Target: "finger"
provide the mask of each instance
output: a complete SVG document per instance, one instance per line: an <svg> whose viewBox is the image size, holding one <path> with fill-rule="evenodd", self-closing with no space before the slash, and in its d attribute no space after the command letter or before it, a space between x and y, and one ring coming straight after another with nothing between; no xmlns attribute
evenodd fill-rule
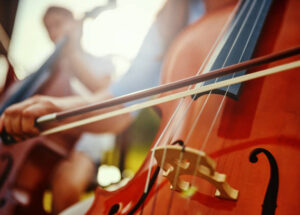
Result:
<svg viewBox="0 0 300 215"><path fill-rule="evenodd" d="M38 117L40 105L38 103L27 108L23 111L21 122L21 129L22 133L30 137L37 136L39 133L39 129L36 127L35 123L35 119Z"/></svg>
<svg viewBox="0 0 300 215"><path fill-rule="evenodd" d="M19 133L15 131L20 131L20 118L22 114L23 108L30 105L31 102L27 101L28 102L24 102L17 104L12 105L6 109L2 117L3 123L2 127L4 127L5 131L9 134L13 136L14 136Z"/></svg>
<svg viewBox="0 0 300 215"><path fill-rule="evenodd" d="M26 108L23 112L23 117L21 121L22 131L24 134L32 136L35 136L39 134L39 128L36 126L35 121L38 117L51 113L55 112L57 111L57 107L51 102L49 100L45 100L45 101L40 102L32 105Z"/></svg>
<svg viewBox="0 0 300 215"><path fill-rule="evenodd" d="M14 133L13 128L12 121L10 116L6 117L8 116L4 116L4 124L3 129L5 129L5 132L9 135L13 137L16 141L22 141L23 139L23 138L19 136L20 135Z"/></svg>
<svg viewBox="0 0 300 215"><path fill-rule="evenodd" d="M0 133L2 133L4 125L4 114L2 114L0 118Z"/></svg>
<svg viewBox="0 0 300 215"><path fill-rule="evenodd" d="M6 132L11 135L17 137L17 139L22 139L27 138L23 136L23 135L21 127L21 122L23 111L27 108L34 104L39 102L41 100L41 96L35 96L33 97L28 99L24 101L10 106L5 110L4 114L2 114L0 122L0 126L1 132L5 127Z"/></svg>
<svg viewBox="0 0 300 215"><path fill-rule="evenodd" d="M5 113L4 116L4 128L7 134L8 134L12 135L12 131L10 123L11 123L11 119L10 115Z"/></svg>
<svg viewBox="0 0 300 215"><path fill-rule="evenodd" d="M15 116L16 117L11 118L10 124L12 132L12 136L18 141L22 141L28 138L27 135L26 135L22 132L21 119L21 115L19 114Z"/></svg>
<svg viewBox="0 0 300 215"><path fill-rule="evenodd" d="M17 135L21 134L21 116L20 114L16 114L15 116L10 119L10 123L12 132L12 134Z"/></svg>

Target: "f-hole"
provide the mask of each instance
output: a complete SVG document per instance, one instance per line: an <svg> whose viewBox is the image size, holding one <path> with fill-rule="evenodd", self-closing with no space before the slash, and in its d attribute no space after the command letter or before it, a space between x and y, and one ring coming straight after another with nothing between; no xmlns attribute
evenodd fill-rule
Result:
<svg viewBox="0 0 300 215"><path fill-rule="evenodd" d="M268 187L266 192L264 201L262 207L262 215L274 215L277 205L278 188L279 184L279 178L278 167L275 159L271 153L265 149L261 148L255 148L251 153L249 158L250 162L255 163L258 161L257 155L261 153L265 154L269 162L270 166L270 173L271 171Z"/></svg>

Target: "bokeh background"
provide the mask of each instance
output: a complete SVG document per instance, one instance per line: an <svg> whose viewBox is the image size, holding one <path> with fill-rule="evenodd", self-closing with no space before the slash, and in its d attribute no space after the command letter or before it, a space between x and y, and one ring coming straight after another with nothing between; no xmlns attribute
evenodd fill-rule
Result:
<svg viewBox="0 0 300 215"><path fill-rule="evenodd" d="M162 6L165 0L117 0L116 8L104 12L94 19L88 19L84 22L83 35L81 43L84 50L96 56L112 56L113 62L116 69L114 79L118 79L127 70L138 51L148 30L155 18L156 14ZM18 78L21 80L25 78L30 74L38 69L41 64L45 61L55 48L54 44L50 41L42 20L44 14L48 7L54 5L64 7L72 11L76 18L81 18L85 12L90 10L97 6L106 4L107 0L28 0L19 0L9 48L8 52L8 56ZM156 112L152 109L146 109L141 111L134 123L122 134L117 137L115 147L107 151L100 162L102 166L109 167L116 167L120 173L116 173L114 169L104 169L106 178L112 177L108 184L118 181L122 178L131 178L143 162L149 150L159 126L160 119ZM49 211L51 207L51 191L45 193L45 207ZM0 70L3 77L7 69L7 65L4 60L0 57ZM120 174L120 179L116 180L116 174ZM0 85L2 80L0 75Z"/></svg>

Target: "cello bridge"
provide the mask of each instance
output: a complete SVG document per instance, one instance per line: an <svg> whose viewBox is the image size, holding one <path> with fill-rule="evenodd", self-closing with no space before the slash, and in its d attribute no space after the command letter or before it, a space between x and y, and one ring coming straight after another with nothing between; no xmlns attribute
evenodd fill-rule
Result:
<svg viewBox="0 0 300 215"><path fill-rule="evenodd" d="M238 190L234 189L227 183L225 174L220 173L216 171L216 162L207 155L202 151L193 149L191 148L174 145L170 145L163 147L157 147L154 151L157 162L160 167L164 170L163 175L168 179L171 184L171 189L181 192L186 192L190 187L190 183L181 179L180 176L185 175L195 176L203 178L216 187L216 191L215 196L222 199L231 200L237 200L238 196Z"/></svg>

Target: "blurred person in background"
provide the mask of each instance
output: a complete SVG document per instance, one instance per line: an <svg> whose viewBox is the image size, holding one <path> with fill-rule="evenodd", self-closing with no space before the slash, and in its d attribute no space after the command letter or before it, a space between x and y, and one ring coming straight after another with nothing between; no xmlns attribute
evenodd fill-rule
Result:
<svg viewBox="0 0 300 215"><path fill-rule="evenodd" d="M75 19L71 11L61 7L53 6L48 8L44 16L43 21L49 36L52 42L57 43L61 40L66 37L67 41L60 55L59 59L56 63L56 68L62 72L74 75L92 92L99 91L107 88L111 81L111 77L115 70L111 60L109 57L96 57L84 51L81 45L82 31L83 24L81 20Z"/></svg>
<svg viewBox="0 0 300 215"><path fill-rule="evenodd" d="M62 50L58 59L53 67L57 72L64 73L70 77L76 77L87 89L89 93L99 92L106 89L110 84L112 75L114 72L114 67L110 59L106 57L95 57L84 51L81 46L82 28L82 21L75 19L71 11L61 7L53 6L48 8L44 16L43 21L52 42L57 43L63 39L68 39ZM52 180L52 187L53 201L52 209L55 215L67 207L79 201L80 196L86 189L94 177L96 167L100 160L101 147L105 144L114 142L114 136L110 135L95 135L84 133L77 142L74 149L67 158L60 162L56 168ZM86 96L83 93L80 97Z"/></svg>
<svg viewBox="0 0 300 215"><path fill-rule="evenodd" d="M1 117L0 122L0 133L4 127L7 132L16 138L24 139L28 136L38 135L40 131L34 125L35 119L43 115L54 112L58 112L109 99L119 96L159 85L160 81L160 76L163 60L169 46L176 36L186 25L191 23L198 19L204 12L202 1L196 0L188 0L184 1L172 0L168 0L157 15L156 19L150 28L136 57L133 61L129 69L125 75L117 81L113 83L105 90L96 90L92 96L88 99L78 96L67 97L63 98L45 97L39 97L31 98L18 104L9 107ZM130 113L86 125L82 127L73 129L65 132L81 132L86 131L100 133L110 132L118 134L127 128L134 119L137 113ZM61 214L82 214L90 206L92 199L88 199L87 203L83 203L82 211L78 211L78 206L75 211L71 209ZM19 124L11 123L17 116L23 121L23 127L20 128ZM136 103L136 101L115 107L110 110L119 108ZM21 114L28 108L31 110L27 113L26 118ZM39 106L35 106L34 111L31 104L39 104ZM98 114L104 111L95 111L93 114ZM86 114L80 118L92 115ZM64 189L60 192L70 192ZM91 168L88 170L81 174L87 173Z"/></svg>

